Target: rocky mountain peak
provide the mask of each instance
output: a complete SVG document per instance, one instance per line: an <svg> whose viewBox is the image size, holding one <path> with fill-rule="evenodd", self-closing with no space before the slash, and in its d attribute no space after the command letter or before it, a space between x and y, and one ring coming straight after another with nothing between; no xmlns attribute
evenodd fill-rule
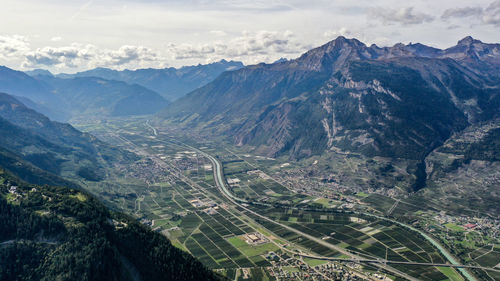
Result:
<svg viewBox="0 0 500 281"><path fill-rule="evenodd" d="M371 58L371 55L368 51L367 46L363 43L356 39L349 39L342 36L340 36L335 39L321 46L311 50L302 55L301 57L296 60L303 68L316 71L328 69L332 70L337 69L349 60L357 60L365 58Z"/></svg>
<svg viewBox="0 0 500 281"><path fill-rule="evenodd" d="M466 36L466 37L458 41L457 45L465 46L469 46L474 43L483 43L480 41L475 39L470 36Z"/></svg>

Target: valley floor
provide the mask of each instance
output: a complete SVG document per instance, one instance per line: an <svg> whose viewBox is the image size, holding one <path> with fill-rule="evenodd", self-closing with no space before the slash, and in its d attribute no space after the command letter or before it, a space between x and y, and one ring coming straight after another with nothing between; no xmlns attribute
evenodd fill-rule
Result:
<svg viewBox="0 0 500 281"><path fill-rule="evenodd" d="M500 248L498 237L498 220L448 215L438 204L421 205L416 197L398 197L385 193L372 193L343 187L325 188L321 181L303 181L306 176L294 177L288 172L298 168L297 164L271 158L252 155L221 142L185 137L185 133L155 127L145 119L120 119L74 124L81 130L88 131L111 144L123 147L140 155L142 159L130 167L117 167L106 180L98 182L87 181L82 184L114 208L127 212L169 238L175 246L191 253L207 266L234 280L332 280L348 276L352 280L499 280ZM467 265L467 269L450 266L450 264ZM422 232L434 238L423 237Z"/></svg>

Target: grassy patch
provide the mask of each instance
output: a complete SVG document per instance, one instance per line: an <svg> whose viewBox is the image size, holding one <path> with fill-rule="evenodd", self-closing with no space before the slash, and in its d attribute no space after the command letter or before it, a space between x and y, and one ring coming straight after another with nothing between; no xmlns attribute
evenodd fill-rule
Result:
<svg viewBox="0 0 500 281"><path fill-rule="evenodd" d="M308 258L304 258L304 262L310 266L312 267L325 264L329 262L328 261L316 259Z"/></svg>
<svg viewBox="0 0 500 281"><path fill-rule="evenodd" d="M165 225L169 223L170 222L166 219L160 219L158 220L154 220L154 224L153 227L160 227Z"/></svg>
<svg viewBox="0 0 500 281"><path fill-rule="evenodd" d="M249 257L259 255L265 254L272 251L276 251L280 249L277 246L272 243L267 243L260 245L256 246L248 245L248 244L242 247L238 248L242 252Z"/></svg>
<svg viewBox="0 0 500 281"><path fill-rule="evenodd" d="M177 240L171 240L172 245L177 248L187 252L187 249Z"/></svg>
<svg viewBox="0 0 500 281"><path fill-rule="evenodd" d="M230 243L235 247L237 248L242 247L246 245L249 245L240 237L236 236L228 239L226 240Z"/></svg>
<svg viewBox="0 0 500 281"><path fill-rule="evenodd" d="M331 206L330 205L330 200L325 198L320 198L316 200L313 202L320 204L325 207Z"/></svg>
<svg viewBox="0 0 500 281"><path fill-rule="evenodd" d="M87 197L83 194L79 192L80 193L78 193L75 195L71 195L68 197L75 198L81 202L85 202L87 199Z"/></svg>
<svg viewBox="0 0 500 281"><path fill-rule="evenodd" d="M299 272L299 269L295 267L283 267L283 271L284 270L288 272Z"/></svg>
<svg viewBox="0 0 500 281"><path fill-rule="evenodd" d="M350 245L344 242L340 242L342 243L337 244L337 246L342 248L346 248Z"/></svg>
<svg viewBox="0 0 500 281"><path fill-rule="evenodd" d="M461 281L465 280L452 268L446 267L438 267L438 270L449 278L450 281Z"/></svg>
<svg viewBox="0 0 500 281"><path fill-rule="evenodd" d="M348 259L352 257L349 256L344 254L340 254L335 256L337 258L344 259Z"/></svg>
<svg viewBox="0 0 500 281"><path fill-rule="evenodd" d="M357 193L356 194L357 197L365 198L369 196L370 195L364 192L359 192Z"/></svg>
<svg viewBox="0 0 500 281"><path fill-rule="evenodd" d="M457 225L453 223L448 223L444 225L446 226L446 227L451 230L456 231L464 231L463 227Z"/></svg>
<svg viewBox="0 0 500 281"><path fill-rule="evenodd" d="M267 253L271 251L276 251L280 249L274 244L272 243L267 243L259 245L250 245L244 241L242 237L232 237L226 240L230 243L240 251L249 257L261 255Z"/></svg>
<svg viewBox="0 0 500 281"><path fill-rule="evenodd" d="M14 205L19 205L19 202L20 201L16 200L17 196L13 194L9 193L5 195L5 198L8 203Z"/></svg>

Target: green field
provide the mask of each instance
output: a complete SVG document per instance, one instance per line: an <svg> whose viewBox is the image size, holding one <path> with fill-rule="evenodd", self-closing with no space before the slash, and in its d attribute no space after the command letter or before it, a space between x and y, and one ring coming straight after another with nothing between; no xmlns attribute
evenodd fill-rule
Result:
<svg viewBox="0 0 500 281"><path fill-rule="evenodd" d="M308 258L304 258L304 262L305 262L310 266L314 267L315 266L322 265L328 263L328 261L316 259Z"/></svg>
<svg viewBox="0 0 500 281"><path fill-rule="evenodd" d="M270 242L264 243L266 244L256 245L250 245L245 242L242 237L233 237L228 239L228 243L229 242L240 251L245 255L248 257L250 257L267 254L269 252L275 251L279 250L279 247L274 244Z"/></svg>
<svg viewBox="0 0 500 281"><path fill-rule="evenodd" d="M446 226L446 227L451 230L456 231L464 231L464 228L455 224L451 223L448 223L444 225Z"/></svg>

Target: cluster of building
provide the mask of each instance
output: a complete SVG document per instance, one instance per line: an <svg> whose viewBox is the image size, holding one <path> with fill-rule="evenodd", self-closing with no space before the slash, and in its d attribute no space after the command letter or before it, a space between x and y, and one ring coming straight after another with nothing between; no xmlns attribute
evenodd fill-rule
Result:
<svg viewBox="0 0 500 281"><path fill-rule="evenodd" d="M9 193L15 195L19 195L18 191L17 190L18 187L16 186L11 186L9 190Z"/></svg>
<svg viewBox="0 0 500 281"><path fill-rule="evenodd" d="M253 170L247 171L248 176L249 175L257 175L261 178L265 180L268 180L273 179L271 177L262 171L257 169L255 170Z"/></svg>
<svg viewBox="0 0 500 281"><path fill-rule="evenodd" d="M8 189L9 187L9 192L12 196L13 194L14 200L16 200L26 195L26 193L19 189L19 187L15 185L7 185ZM36 192L37 190L36 188L32 188L31 192ZM47 199L47 196L42 195L44 199Z"/></svg>
<svg viewBox="0 0 500 281"><path fill-rule="evenodd" d="M129 177L141 180L148 184L153 184L157 182L162 182L175 181L175 178L170 175L170 173L167 173L165 168L156 161L149 159L144 159L129 165L124 165L119 168L119 172L125 174Z"/></svg>
<svg viewBox="0 0 500 281"><path fill-rule="evenodd" d="M500 220L489 218L482 218L463 216L452 216L448 215L444 212L440 212L439 214L434 216L433 219L440 224L443 225L451 223L460 226L469 231L472 230L480 231L481 230L489 230L494 229L498 230L500 227Z"/></svg>
<svg viewBox="0 0 500 281"><path fill-rule="evenodd" d="M217 207L217 205L215 201L209 199L203 200L205 201L198 199L193 199L188 202L196 208L213 208Z"/></svg>
<svg viewBox="0 0 500 281"><path fill-rule="evenodd" d="M277 280L310 280L321 281L332 280L355 281L360 280L383 281L392 281L381 273L360 273L360 265L355 263L351 263L343 265L335 263L329 262L321 265L311 266L306 263L300 258L296 256L290 256L287 254L280 251L276 252L270 252L266 255L266 259L273 265L267 269Z"/></svg>
<svg viewBox="0 0 500 281"><path fill-rule="evenodd" d="M290 258L274 264L270 271L273 276L278 280L300 280L329 281L333 280L344 281L373 280L387 281L384 276L380 275L380 279L374 276L366 277L366 278L359 274L345 267L335 264L329 263L312 267L308 265L301 260L294 258Z"/></svg>

